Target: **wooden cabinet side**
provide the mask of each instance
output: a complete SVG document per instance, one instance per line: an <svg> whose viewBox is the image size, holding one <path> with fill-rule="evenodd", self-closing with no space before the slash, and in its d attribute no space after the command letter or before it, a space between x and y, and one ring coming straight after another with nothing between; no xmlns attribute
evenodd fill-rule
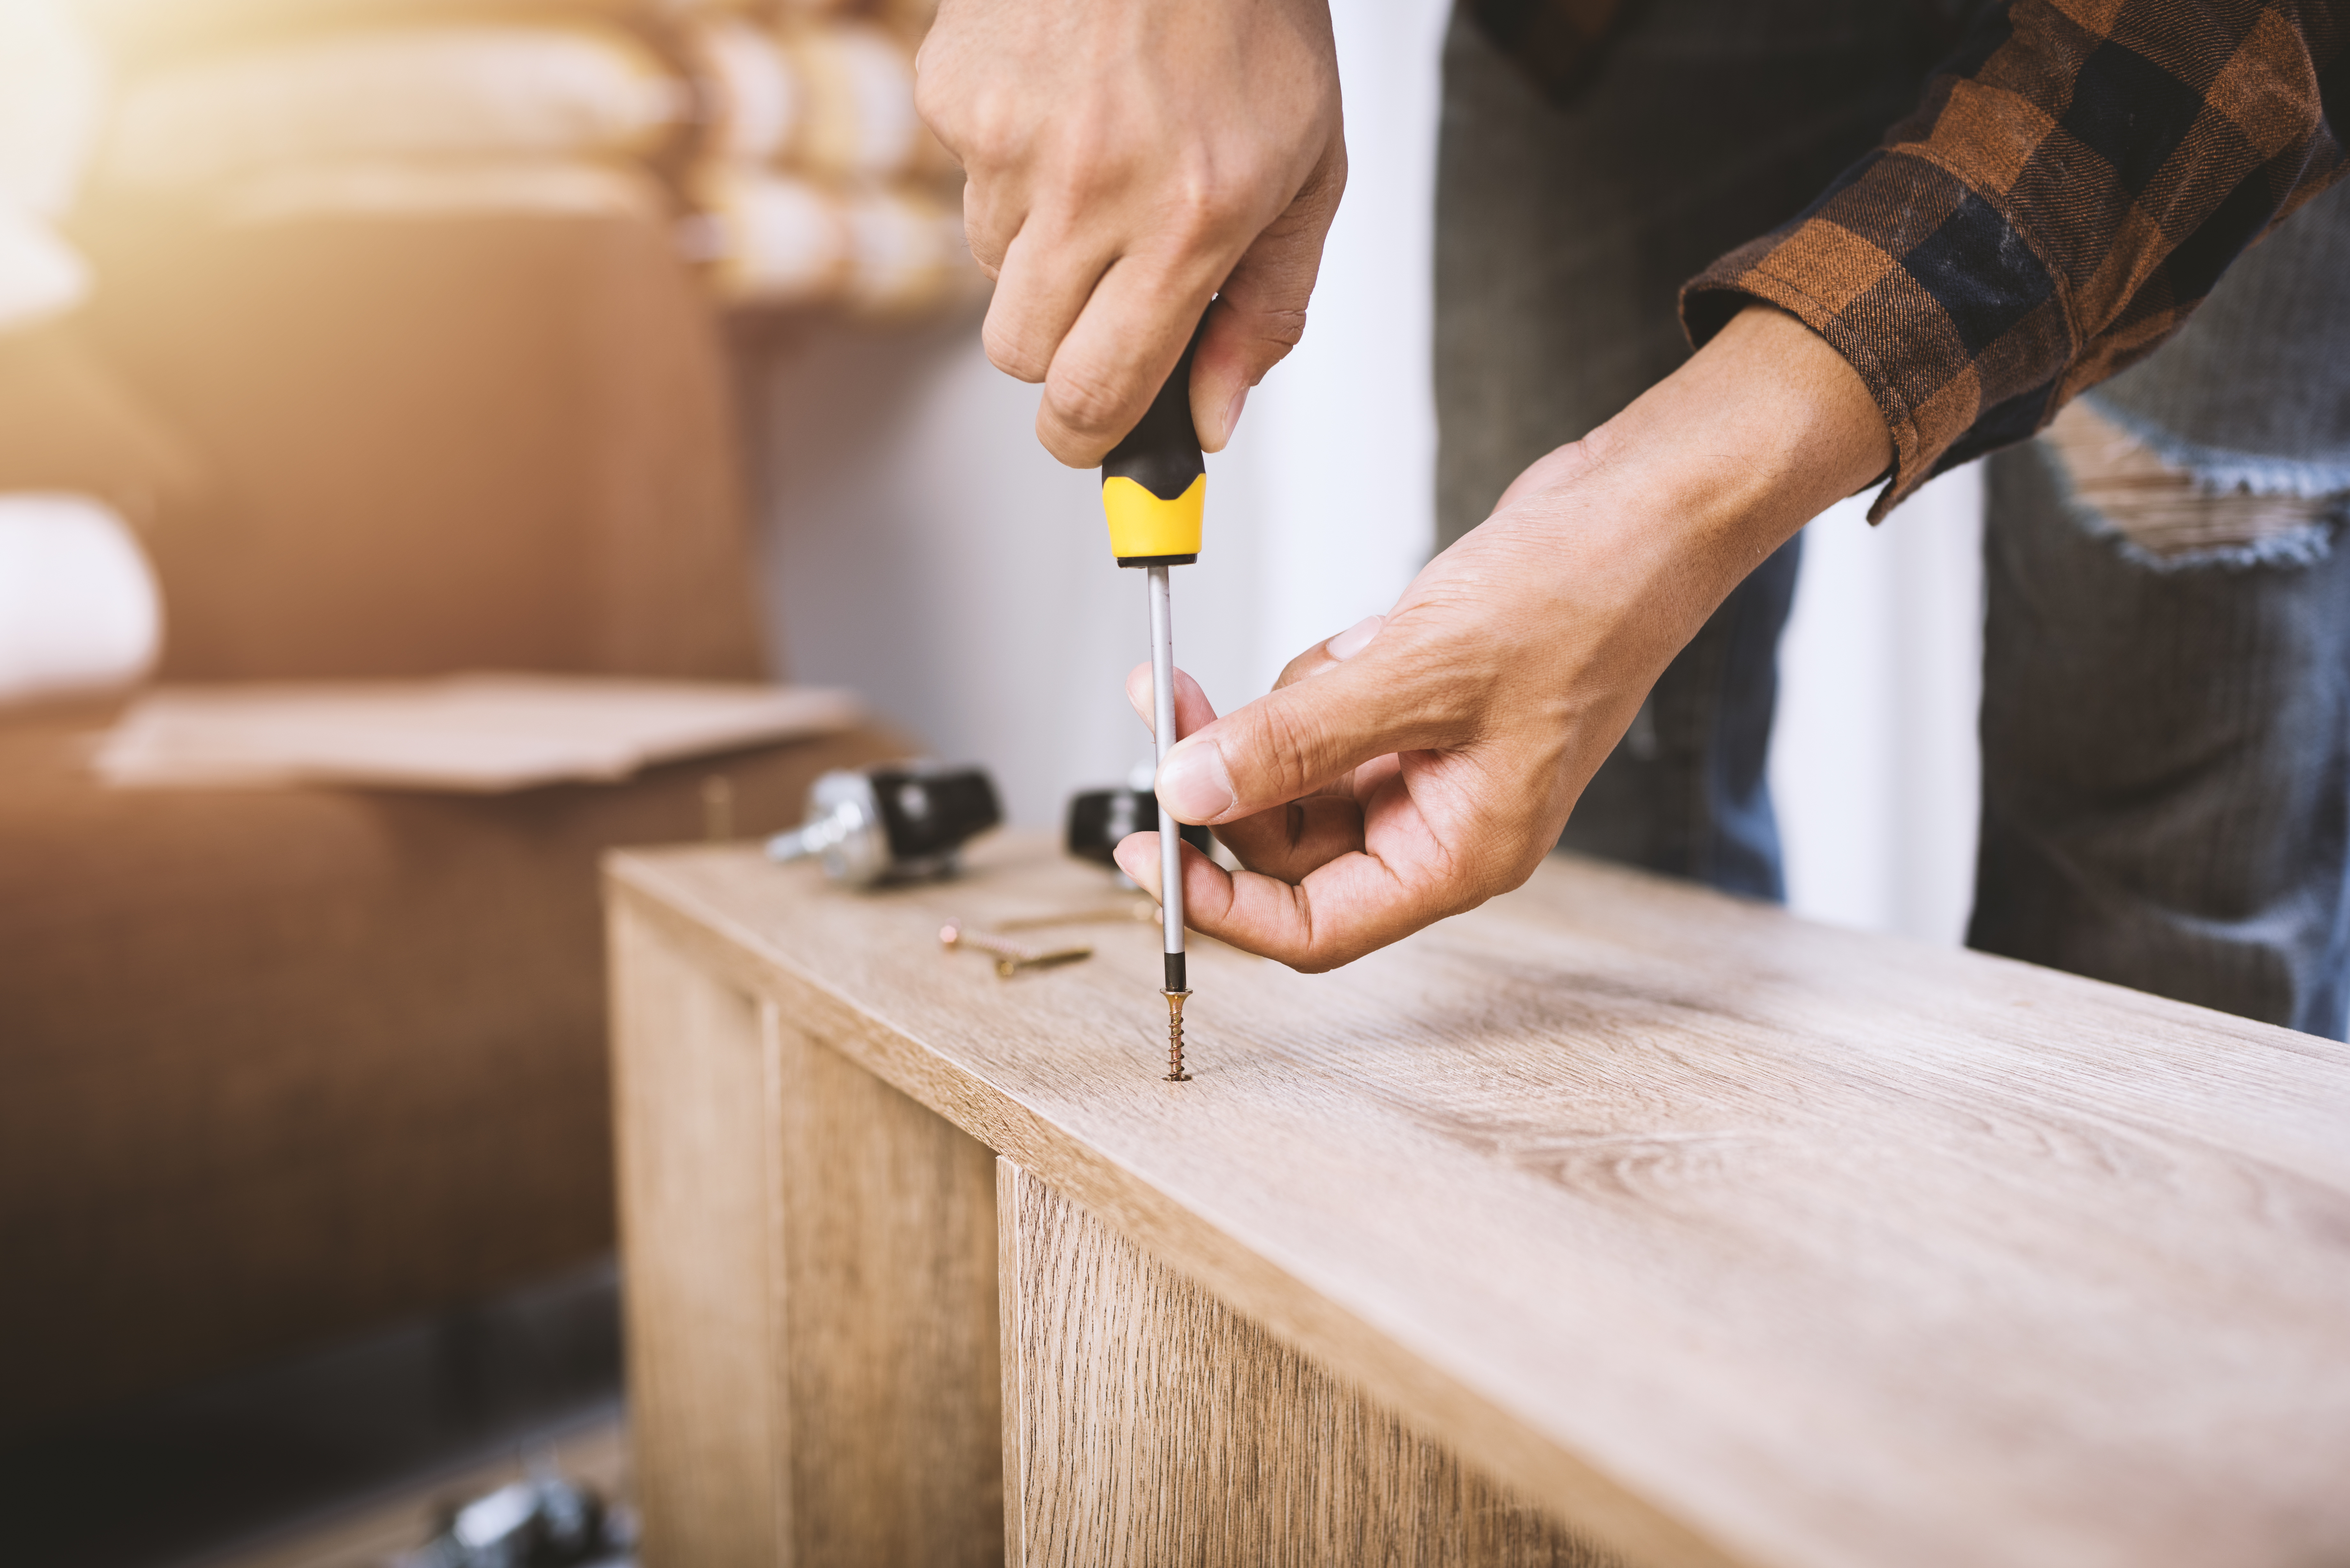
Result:
<svg viewBox="0 0 2350 1568"><path fill-rule="evenodd" d="M787 1422L774 1323L761 1011L757 1000L716 978L661 927L621 900L609 912L616 1137L634 1467L648 1568L747 1568L786 1562L790 1498L781 1483Z"/></svg>
<svg viewBox="0 0 2350 1568"><path fill-rule="evenodd" d="M1170 1564L1263 1568L1370 1562L1412 1568L1619 1568L1621 1560L1465 1469L1457 1459L1008 1159L997 1162L1004 1379L1007 1557L1012 1568L1159 1568Z"/></svg>
<svg viewBox="0 0 2350 1568"><path fill-rule="evenodd" d="M697 931L635 908L624 894L611 914L616 1110L632 1420L648 1567L993 1568L1003 1557L1000 1386L997 1349L993 1155L975 1140L834 1051L806 1025L788 976L749 991Z"/></svg>

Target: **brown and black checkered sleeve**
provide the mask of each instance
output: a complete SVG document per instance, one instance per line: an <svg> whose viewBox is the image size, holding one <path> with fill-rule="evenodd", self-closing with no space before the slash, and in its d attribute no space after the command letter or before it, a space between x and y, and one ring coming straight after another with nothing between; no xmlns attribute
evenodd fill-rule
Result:
<svg viewBox="0 0 2350 1568"><path fill-rule="evenodd" d="M1920 108L1787 225L1724 256L1683 289L1682 317L1699 345L1755 299L1795 314L1843 354L1869 384L1894 436L1895 468L1871 514L1877 518L1931 474L2033 434L2070 398L2142 357L2179 327L2237 254L2343 171L2350 111L2350 5L2189 3L2186 0L2021 0L1988 12L1931 79Z"/></svg>

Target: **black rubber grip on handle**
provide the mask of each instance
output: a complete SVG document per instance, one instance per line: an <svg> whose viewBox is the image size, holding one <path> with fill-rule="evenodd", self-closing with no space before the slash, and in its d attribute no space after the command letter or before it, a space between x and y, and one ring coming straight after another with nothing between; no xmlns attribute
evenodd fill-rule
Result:
<svg viewBox="0 0 2350 1568"><path fill-rule="evenodd" d="M1175 501L1204 472L1204 461L1191 412L1190 384L1193 356L1205 325L1205 317L1138 424L1107 454L1101 468L1103 478L1123 477L1134 481L1161 501Z"/></svg>

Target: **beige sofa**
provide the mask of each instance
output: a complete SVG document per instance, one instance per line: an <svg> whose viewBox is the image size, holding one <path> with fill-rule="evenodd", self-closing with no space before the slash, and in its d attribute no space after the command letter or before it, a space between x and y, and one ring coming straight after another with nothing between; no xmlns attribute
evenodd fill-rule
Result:
<svg viewBox="0 0 2350 1568"><path fill-rule="evenodd" d="M99 711L68 708L0 716L0 1431L393 1317L446 1306L592 1256L612 1242L608 1119L595 857L605 846L700 836L707 776L729 779L738 834L785 826L817 771L905 753L880 727L658 769L631 783L477 798L343 790L105 793L82 763ZM98 214L86 232L101 286L88 331L196 456L199 500L160 508L151 538L170 618L165 676L203 680L395 675L482 668L743 679L764 673L722 349L714 322L658 213L319 218L243 226L151 208Z"/></svg>

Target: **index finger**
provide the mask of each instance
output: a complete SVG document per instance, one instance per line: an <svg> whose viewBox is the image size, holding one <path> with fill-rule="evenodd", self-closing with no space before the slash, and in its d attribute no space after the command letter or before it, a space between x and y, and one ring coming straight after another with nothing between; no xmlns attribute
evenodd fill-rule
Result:
<svg viewBox="0 0 2350 1568"><path fill-rule="evenodd" d="M1338 967L1454 912L1441 890L1412 872L1415 868L1357 850L1330 860L1296 884L1253 871L1225 872L1203 857L1184 857L1185 923L1208 936L1313 974Z"/></svg>
<svg viewBox="0 0 2350 1568"><path fill-rule="evenodd" d="M1378 843L1327 860L1295 884L1253 871L1227 872L1188 847L1182 857L1186 924L1206 935L1311 973L1337 967L1478 901L1482 896L1465 897L1451 857L1405 796L1399 780L1383 810ZM1155 835L1139 835L1125 843L1135 850L1119 856L1120 867L1157 897L1159 867Z"/></svg>
<svg viewBox="0 0 2350 1568"><path fill-rule="evenodd" d="M1095 466L1136 425L1180 359L1214 293L1214 265L1198 261L1180 271L1129 254L1115 260L1099 279L1053 353L1035 425L1040 441L1061 462L1074 467Z"/></svg>

